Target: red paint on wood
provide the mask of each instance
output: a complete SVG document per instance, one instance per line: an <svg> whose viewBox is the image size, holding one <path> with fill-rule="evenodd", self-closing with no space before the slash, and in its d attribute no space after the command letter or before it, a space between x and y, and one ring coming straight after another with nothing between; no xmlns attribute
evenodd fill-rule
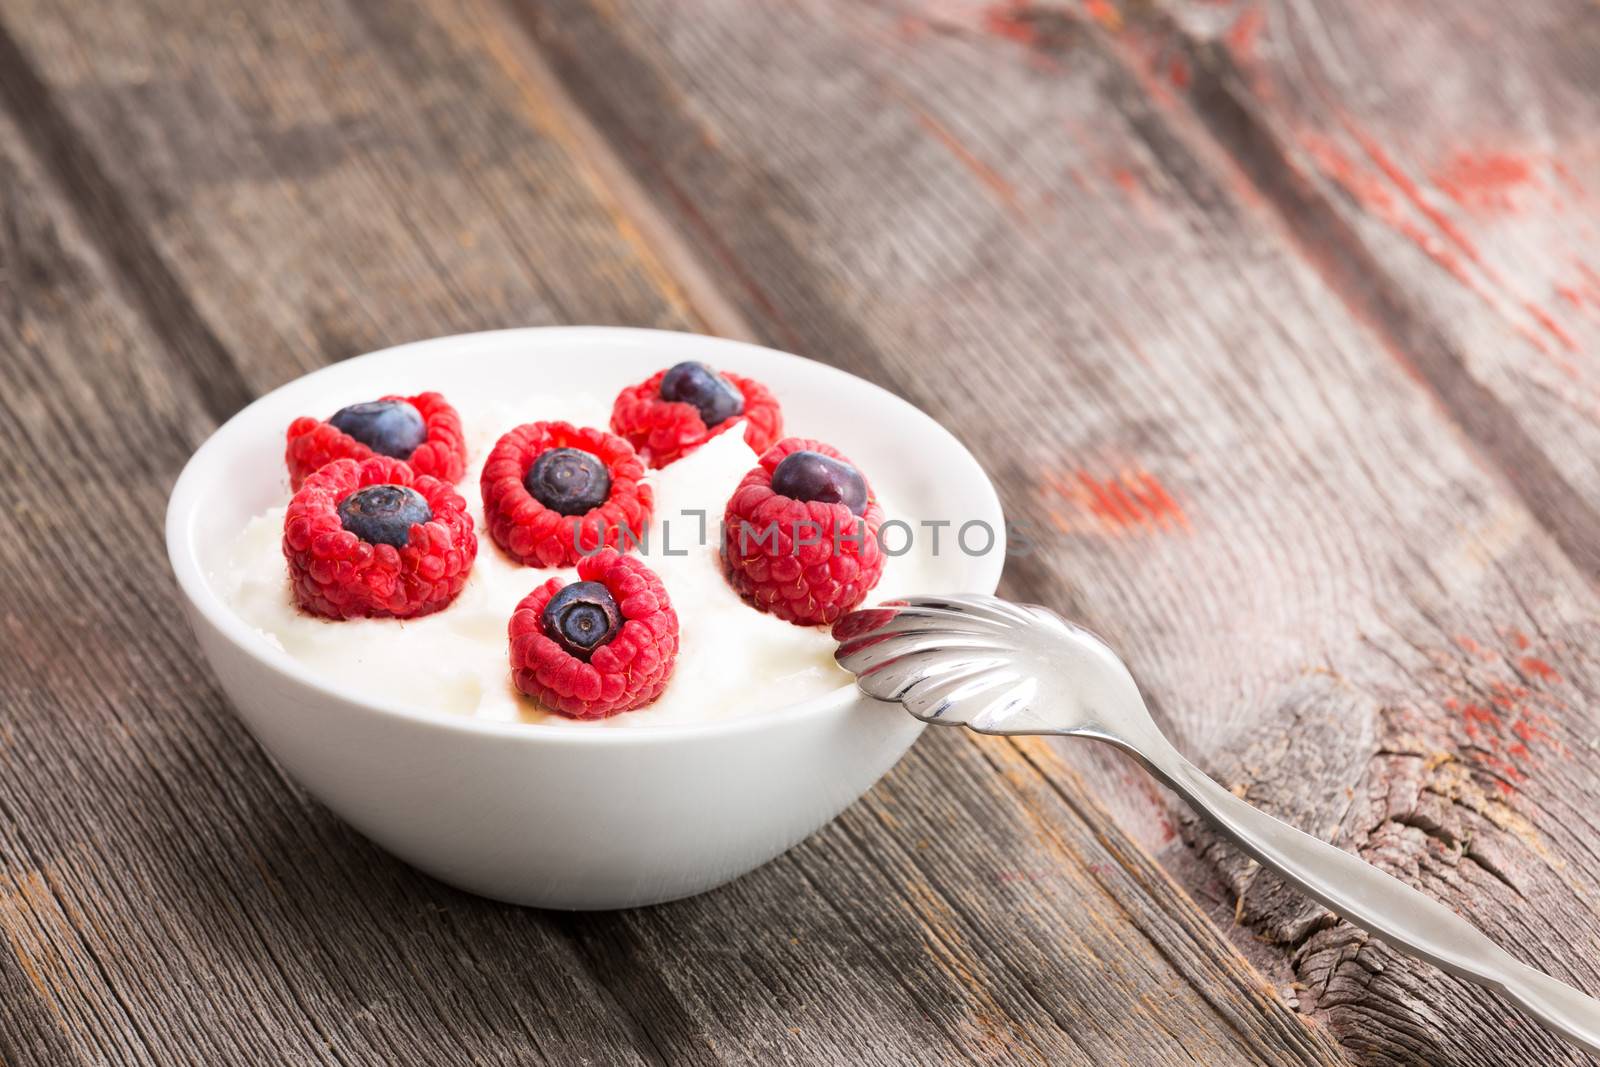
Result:
<svg viewBox="0 0 1600 1067"><path fill-rule="evenodd" d="M1552 720L1533 706L1537 702L1561 707L1561 700L1548 693L1508 680L1505 674L1511 660L1468 636L1458 636L1455 644L1475 658L1494 663L1487 677L1474 666L1466 666L1474 692L1489 691L1488 701L1445 699L1444 706L1459 716L1467 743L1463 754L1496 778L1496 785L1509 796L1514 790L1510 786L1527 781L1531 773L1542 764L1541 751L1566 757L1566 747L1544 728L1552 726ZM1524 673L1548 683L1560 683L1560 675L1541 658L1524 654L1515 661ZM1525 633L1501 627L1499 631L1524 653L1534 644Z"/></svg>
<svg viewBox="0 0 1600 1067"><path fill-rule="evenodd" d="M1185 531L1190 531L1191 525L1185 512L1160 480L1151 472L1140 470L1134 475L1123 474L1124 480L1147 513L1160 522L1170 521Z"/></svg>
<svg viewBox="0 0 1600 1067"><path fill-rule="evenodd" d="M1513 783L1525 781L1527 776L1523 771L1507 760L1492 752L1475 750L1469 754L1471 758L1500 776L1496 783L1503 793L1510 795L1515 791Z"/></svg>
<svg viewBox="0 0 1600 1067"><path fill-rule="evenodd" d="M1518 720L1512 724L1512 729L1524 747L1538 744L1549 748L1561 755L1565 756L1565 747L1545 731L1535 726L1529 717ZM1549 718L1540 714L1535 714L1531 717L1548 724Z"/></svg>
<svg viewBox="0 0 1600 1067"><path fill-rule="evenodd" d="M1119 526L1131 525L1140 522L1140 514L1134 509L1123 510L1106 485L1085 472L1079 471L1077 475L1078 481L1087 495L1087 506L1097 516Z"/></svg>
<svg viewBox="0 0 1600 1067"><path fill-rule="evenodd" d="M1421 250L1465 285L1481 292L1480 286L1457 255L1443 245L1439 239L1406 216L1389 187L1380 177L1367 171L1352 160L1330 140L1318 134L1307 134L1303 139L1303 145L1324 174L1343 188L1357 203L1418 246ZM1492 300L1492 295L1484 293L1485 298Z"/></svg>
<svg viewBox="0 0 1600 1067"><path fill-rule="evenodd" d="M1543 309L1532 301L1524 301L1524 307L1532 317L1563 345L1568 351L1579 351L1579 345L1575 338Z"/></svg>
<svg viewBox="0 0 1600 1067"><path fill-rule="evenodd" d="M1575 261L1575 269L1581 277L1576 280L1554 285L1554 291L1571 309L1579 311L1591 311L1600 308L1600 277L1586 264L1580 261Z"/></svg>
<svg viewBox="0 0 1600 1067"><path fill-rule="evenodd" d="M1039 34L1036 26L1028 16L1027 4L1014 2L993 5L983 12L981 23L985 31L991 34L1031 48L1039 44Z"/></svg>
<svg viewBox="0 0 1600 1067"><path fill-rule="evenodd" d="M1502 678L1490 679L1489 687L1493 695L1491 699L1496 705L1507 708L1517 708L1529 695L1529 690L1522 686L1506 682Z"/></svg>
<svg viewBox="0 0 1600 1067"><path fill-rule="evenodd" d="M1070 30L1077 24L1068 22L1067 16L1056 8L1038 8L1027 0L1010 0L1010 2L991 4L978 11L975 19L969 13L956 15L951 25L964 30L975 30L1022 46L1026 49L1030 65L1048 73L1059 73L1063 68L1058 56L1070 43Z"/></svg>
<svg viewBox="0 0 1600 1067"><path fill-rule="evenodd" d="M1347 119L1343 122L1347 130L1373 162L1416 209L1473 262L1482 265L1482 260L1475 245L1445 213L1433 205L1409 176L1388 154L1377 141Z"/></svg>
<svg viewBox="0 0 1600 1067"><path fill-rule="evenodd" d="M1225 42L1237 61L1243 64L1255 63L1256 57L1256 49L1265 21L1265 16L1261 8L1251 7L1241 13L1226 33Z"/></svg>
<svg viewBox="0 0 1600 1067"><path fill-rule="evenodd" d="M1560 682L1560 675L1545 661L1526 652L1535 644L1526 633L1507 627L1499 627L1496 632L1518 649L1509 656L1467 635L1454 637L1455 645L1470 657L1466 661L1442 655L1434 658L1441 667L1465 672L1472 697L1445 697L1443 707L1457 717L1465 740L1461 750L1464 756L1495 777L1497 786L1509 796L1512 783L1523 783L1544 763L1542 757L1552 753L1563 758L1567 755L1565 745L1548 731L1555 728L1550 718L1534 706L1540 702L1555 707L1564 706L1558 696L1510 680L1507 673L1514 662L1524 673L1552 684ZM1487 691L1487 700L1476 696Z"/></svg>
<svg viewBox="0 0 1600 1067"><path fill-rule="evenodd" d="M1013 213L1020 215L1019 202L1015 188L993 168L973 152L949 129L930 114L907 102L919 123L981 182L992 191L996 198Z"/></svg>
<svg viewBox="0 0 1600 1067"><path fill-rule="evenodd" d="M1120 29L1122 25L1122 17L1118 9L1108 0L1084 0L1084 10L1088 16L1098 22L1107 29L1114 32Z"/></svg>
<svg viewBox="0 0 1600 1067"><path fill-rule="evenodd" d="M1516 315L1498 293L1516 291L1494 267L1483 260L1476 247L1452 220L1425 198L1421 190L1381 147L1346 120L1346 127L1382 176L1366 171L1328 139L1314 132L1303 135L1302 145L1321 170L1373 216L1400 233L1508 321L1516 332L1571 379L1579 377L1578 367L1555 353L1545 336ZM1576 341L1546 310L1531 300L1520 300L1520 309L1568 351L1577 351ZM1440 236L1415 222L1405 211L1407 204L1431 224ZM1483 280L1473 274L1472 265L1482 273ZM1391 186L1402 195L1398 200L1391 190Z"/></svg>
<svg viewBox="0 0 1600 1067"><path fill-rule="evenodd" d="M1464 207L1480 212L1508 212L1517 210L1515 194L1521 187L1536 181L1534 168L1528 159L1509 153L1492 153L1478 154L1459 152L1431 174L1432 183L1453 200Z"/></svg>
<svg viewBox="0 0 1600 1067"><path fill-rule="evenodd" d="M1578 377L1576 367L1568 362L1557 359L1549 346L1541 336L1525 325L1520 323L1514 323L1514 330L1517 334L1544 355L1550 357L1562 371L1570 377L1574 378Z"/></svg>
<svg viewBox="0 0 1600 1067"><path fill-rule="evenodd" d="M1600 273L1597 272L1585 262L1577 262L1577 268L1584 278L1586 290L1592 294L1600 294Z"/></svg>
<svg viewBox="0 0 1600 1067"><path fill-rule="evenodd" d="M1550 169L1567 187L1574 199L1582 200L1586 198L1587 193L1584 186L1571 172L1565 163L1560 158L1551 158L1550 163Z"/></svg>
<svg viewBox="0 0 1600 1067"><path fill-rule="evenodd" d="M1106 490L1116 503L1121 513L1134 517L1135 521L1145 521L1145 517L1121 483L1120 481L1112 479L1106 483Z"/></svg>
<svg viewBox="0 0 1600 1067"><path fill-rule="evenodd" d="M1513 291L1503 276L1482 258L1476 246L1448 215L1431 203L1422 190L1376 141L1347 119L1343 124L1377 166L1420 212L1499 288L1506 291ZM1538 323L1569 351L1576 351L1578 347L1574 338L1533 301L1523 300L1523 307ZM1576 368L1562 361L1562 367L1571 376L1576 377Z"/></svg>
<svg viewBox="0 0 1600 1067"><path fill-rule="evenodd" d="M1563 681L1561 675L1548 663L1542 659L1532 656L1525 656L1520 661L1520 665L1524 671L1539 678L1544 681L1559 684Z"/></svg>
<svg viewBox="0 0 1600 1067"><path fill-rule="evenodd" d="M1155 474L1141 469L1102 479L1081 470L1064 473L1046 473L1045 482L1057 497L1072 507L1068 510L1047 502L1046 511L1051 523L1063 532L1082 530L1081 524L1074 521L1070 509L1085 512L1095 520L1100 529L1118 533L1141 527L1187 532L1192 528L1187 513Z"/></svg>
<svg viewBox="0 0 1600 1067"><path fill-rule="evenodd" d="M1175 88L1182 91L1188 88L1191 80L1191 74L1189 66L1182 56L1174 56L1169 65L1169 78Z"/></svg>

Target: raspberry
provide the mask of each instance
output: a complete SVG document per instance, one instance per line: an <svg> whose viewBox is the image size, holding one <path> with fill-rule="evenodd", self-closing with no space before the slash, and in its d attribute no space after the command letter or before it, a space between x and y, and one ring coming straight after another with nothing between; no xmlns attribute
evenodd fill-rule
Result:
<svg viewBox="0 0 1600 1067"><path fill-rule="evenodd" d="M596 719L639 708L657 699L672 674L678 649L679 623L660 578L640 560L608 548L579 560L577 567L580 581L601 583L616 602L622 621L614 636L591 651L587 661L563 649L545 630L542 617L548 604L565 585L555 577L529 594L516 607L508 625L512 674L516 688L548 709L574 719Z"/></svg>
<svg viewBox="0 0 1600 1067"><path fill-rule="evenodd" d="M423 418L427 437L405 459L417 474L430 476L451 484L459 481L466 471L466 455L461 422L457 411L438 392L425 392L412 397L384 396L381 401L403 401L412 405ZM377 455L372 448L324 421L301 416L293 421L287 431L286 459L292 487L297 490L308 476L335 459L365 460Z"/></svg>
<svg viewBox="0 0 1600 1067"><path fill-rule="evenodd" d="M797 499L779 494L772 487L773 473L787 456L801 451L817 453L855 469L848 459L824 443L787 437L762 455L758 466L745 475L727 503L723 523L723 561L731 586L756 608L801 626L833 622L858 605L880 579L884 560L877 534L885 516L865 479L866 502L861 516L856 516L848 503Z"/></svg>
<svg viewBox="0 0 1600 1067"><path fill-rule="evenodd" d="M718 372L736 387L743 397L743 413L708 428L696 408L688 403L663 400L660 395L662 382L668 371L663 369L642 383L624 388L615 399L611 420L611 430L629 441L652 468L661 468L683 457L734 425L741 416L745 421L745 439L758 454L771 447L782 434L782 413L776 398L760 382L725 372Z"/></svg>
<svg viewBox="0 0 1600 1067"><path fill-rule="evenodd" d="M500 438L485 463L480 483L488 530L495 542L516 560L527 565L547 567L573 565L587 551L624 544L624 531L635 543L642 538L653 508L653 487L640 483L646 470L631 446L623 439L600 430L579 428L565 422L536 422L517 427ZM604 502L580 514L565 514L539 501L524 482L536 461L548 451L566 448L589 454L598 460L610 482Z"/></svg>
<svg viewBox="0 0 1600 1067"><path fill-rule="evenodd" d="M369 616L416 617L442 609L456 597L468 578L477 552L477 541L464 499L448 482L414 473L406 462L388 457L375 457L361 461L339 458L307 477L290 502L285 519L283 546L295 599L306 612L335 619ZM371 543L346 527L339 511L342 501L371 485L408 487L421 497L431 515L428 521L411 525L404 545Z"/></svg>

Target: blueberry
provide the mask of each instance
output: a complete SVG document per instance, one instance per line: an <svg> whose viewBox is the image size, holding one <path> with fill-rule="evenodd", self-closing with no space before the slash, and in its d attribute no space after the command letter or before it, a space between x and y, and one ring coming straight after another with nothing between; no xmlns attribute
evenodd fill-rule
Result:
<svg viewBox="0 0 1600 1067"><path fill-rule="evenodd" d="M796 500L846 504L854 515L863 515L867 501L866 483L859 471L848 464L813 451L802 450L791 453L778 464L772 475L771 486L776 493Z"/></svg>
<svg viewBox="0 0 1600 1067"><path fill-rule="evenodd" d="M432 519L432 512L424 498L413 489L391 484L367 486L347 496L338 504L337 511L343 528L371 544L386 544L400 549L408 543L412 524L426 523Z"/></svg>
<svg viewBox="0 0 1600 1067"><path fill-rule="evenodd" d="M335 428L364 444L376 453L398 459L409 459L416 448L426 440L427 432L423 418L414 406L404 400L382 400L351 405L339 410L327 421Z"/></svg>
<svg viewBox="0 0 1600 1067"><path fill-rule="evenodd" d="M547 604L541 615L541 625L547 635L570 654L587 661L594 650L614 637L621 624L621 616L616 602L604 584L592 580L566 584Z"/></svg>
<svg viewBox="0 0 1600 1067"><path fill-rule="evenodd" d="M687 403L695 407L708 429L744 412L744 398L735 386L720 374L701 362L687 361L676 365L667 371L660 385L659 394L663 400Z"/></svg>
<svg viewBox="0 0 1600 1067"><path fill-rule="evenodd" d="M539 456L524 477L524 484L530 494L546 507L563 515L582 515L604 503L609 496L611 481L605 465L593 454L574 448L564 447L548 451Z"/></svg>

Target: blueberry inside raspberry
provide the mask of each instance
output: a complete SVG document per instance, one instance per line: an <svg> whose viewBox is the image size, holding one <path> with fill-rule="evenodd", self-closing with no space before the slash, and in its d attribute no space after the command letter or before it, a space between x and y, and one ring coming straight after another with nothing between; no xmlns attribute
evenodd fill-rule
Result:
<svg viewBox="0 0 1600 1067"><path fill-rule="evenodd" d="M584 581L565 585L548 603L541 614L541 624L546 634L567 652L586 661L594 650L614 637L621 624L621 616L616 602L604 584L593 581Z"/></svg>
<svg viewBox="0 0 1600 1067"><path fill-rule="evenodd" d="M867 502L866 484L860 472L850 465L817 452L802 450L791 453L780 462L773 472L771 486L774 492L795 500L846 504L854 515L863 515Z"/></svg>
<svg viewBox="0 0 1600 1067"><path fill-rule="evenodd" d="M564 515L582 515L608 500L611 486L610 476L604 464L593 454L575 448L565 447L548 451L539 456L524 477L524 485L530 494L547 508Z"/></svg>
<svg viewBox="0 0 1600 1067"><path fill-rule="evenodd" d="M687 403L695 407L708 429L744 412L744 398L737 388L724 377L703 363L685 360L666 371L658 393L663 400Z"/></svg>
<svg viewBox="0 0 1600 1067"><path fill-rule="evenodd" d="M337 511L343 528L371 544L384 544L399 548L408 545L411 526L432 520L432 512L425 499L413 489L393 484L385 484L366 487L348 495L338 504Z"/></svg>
<svg viewBox="0 0 1600 1067"><path fill-rule="evenodd" d="M422 416L412 404L403 400L381 400L351 405L341 409L328 420L329 424L381 455L408 460L416 448L426 440L427 430Z"/></svg>

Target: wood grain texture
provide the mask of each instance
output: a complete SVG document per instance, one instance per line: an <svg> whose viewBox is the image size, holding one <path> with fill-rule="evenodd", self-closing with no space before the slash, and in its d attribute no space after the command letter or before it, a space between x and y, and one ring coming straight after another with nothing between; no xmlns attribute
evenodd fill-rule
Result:
<svg viewBox="0 0 1600 1067"><path fill-rule="evenodd" d="M0 153L8 190L0 250L9 300L0 342L9 383L2 426L7 510L0 573L6 635L0 659L6 690L0 795L0 924L13 970L26 974L33 996L6 1010L7 1026L26 1027L10 1044L8 1059L40 1045L84 1063L394 1063L429 1043L464 1061L647 1062L570 945L546 922L526 922L513 909L455 909L458 896L393 863L292 791L233 722L196 654L173 597L160 540L163 500L179 464L212 426L196 387L142 319L117 297L118 280L26 155L9 120L0 118Z"/></svg>
<svg viewBox="0 0 1600 1067"><path fill-rule="evenodd" d="M1242 136L1266 146L1260 159L1306 183L1318 206L1284 212L1302 241L1313 245L1316 230L1340 231L1345 270L1325 265L1330 284L1396 342L1486 459L1506 471L1512 488L1592 581L1598 572L1596 418L1600 398L1590 355L1600 343L1600 278L1593 251L1597 242L1596 175L1600 173L1600 66L1595 63L1600 21L1593 4L1560 1L1516 8L1465 2L1446 11L1401 11L1387 5L1249 4L1214 6L1171 3L1171 20L1151 19L1151 31L1194 56L1193 91L1222 141Z"/></svg>
<svg viewBox="0 0 1600 1067"><path fill-rule="evenodd" d="M1597 990L1600 785L1594 776L1597 603L1591 582L1593 410L1534 394L1545 371L1515 366L1506 326L1464 314L1427 239L1405 257L1334 181L1280 144L1285 115L1264 80L1256 96L1233 86L1214 45L1183 26L1203 12L1117 4L808 4L782 7L638 2L521 6L524 21L583 104L694 238L763 333L812 354L871 353L859 366L957 428L1002 481L1009 509L1040 535L1037 553L1011 563L1006 589L1077 613L1127 653L1178 743L1251 800L1366 857L1462 911L1529 961ZM1370 942L1186 825L1167 853L1199 893L1220 873L1241 944L1262 941L1298 983L1299 1000L1366 1062L1539 1063L1579 1059L1488 996ZM1592 84L1556 32L1577 10L1554 4L1524 12L1488 67L1444 61L1469 50L1445 10L1414 20L1425 46L1393 76L1423 78L1458 118L1509 85L1568 100ZM1359 108L1394 141L1440 118L1398 87L1379 91L1404 11L1375 28L1328 9L1319 18L1352 39L1340 89L1299 99L1294 121L1333 127L1336 107ZM1112 758L1087 768L1147 843L1159 847L1171 824ZM1273 26L1216 15L1220 35L1243 47ZM1580 200L1544 227L1579 235L1594 222ZM1522 254L1560 257L1530 223ZM1517 293L1544 283L1506 264ZM1302 81L1291 50L1277 76ZM1529 114L1502 96L1497 115Z"/></svg>
<svg viewBox="0 0 1600 1067"><path fill-rule="evenodd" d="M0 516L0 669L6 700L0 743L0 1053L8 1063L961 1063L1345 1063L1321 1028L1305 1023L1049 750L932 736L870 797L804 846L725 890L679 904L614 915L555 915L499 906L450 891L383 856L285 782L234 721L187 637L160 545L162 502L179 466L216 422L256 392L332 359L407 338L495 325L566 321L739 327L747 291L713 255L690 265L641 211L603 160L583 116L563 111L519 26L491 6L265 4L236 11L185 2L0 5L0 269L6 281L0 328L0 463L9 505ZM878 353L865 346L812 352L884 379Z"/></svg>

